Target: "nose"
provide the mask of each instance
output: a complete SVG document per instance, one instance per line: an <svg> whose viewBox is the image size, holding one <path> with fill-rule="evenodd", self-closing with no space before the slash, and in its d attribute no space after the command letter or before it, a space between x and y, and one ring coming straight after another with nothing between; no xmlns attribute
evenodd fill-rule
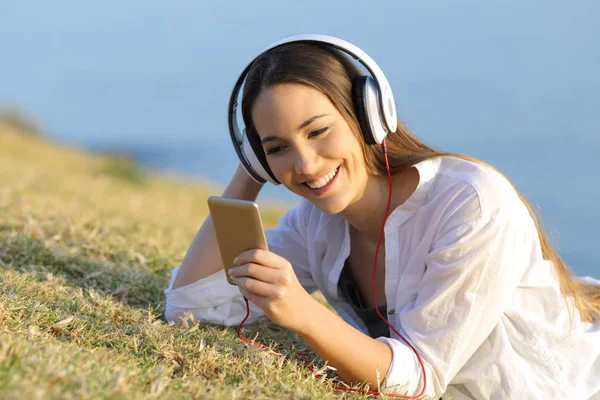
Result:
<svg viewBox="0 0 600 400"><path fill-rule="evenodd" d="M295 170L296 174L303 176L311 176L319 171L319 160L320 158L315 150L310 148L305 148L301 149L297 149L295 153L295 158L294 162Z"/></svg>

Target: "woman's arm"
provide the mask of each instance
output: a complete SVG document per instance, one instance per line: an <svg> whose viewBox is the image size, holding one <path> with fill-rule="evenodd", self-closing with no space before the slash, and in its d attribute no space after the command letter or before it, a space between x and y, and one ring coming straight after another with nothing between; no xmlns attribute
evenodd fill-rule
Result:
<svg viewBox="0 0 600 400"><path fill-rule="evenodd" d="M392 350L390 346L371 338L348 324L307 293L301 285L290 263L285 259L272 252L257 249L244 252L237 257L238 266L233 268L229 272L245 297L264 311L267 316L278 325L296 332L307 341L311 348L338 370L338 374L346 381L352 383L367 382L371 388L379 389L378 382L383 383L392 361Z"/></svg>
<svg viewBox="0 0 600 400"><path fill-rule="evenodd" d="M246 314L246 305L239 287L228 284L219 254L216 237L209 219L203 227L190 247L183 264L188 269L179 274L181 266L176 268L171 272L171 282L166 290L165 318L170 321L176 321L187 313L191 313L196 319L216 324L230 326L239 324ZM265 233L270 252L279 254L278 259L290 268L306 296L318 289L311 273L306 246L306 229L308 208L306 204L303 203L287 211L280 219L276 228L267 229ZM256 197L257 187L251 198L243 189L234 194L229 189L233 186L237 191L245 185L234 185L235 177L225 195L251 199ZM247 322L252 322L264 314L263 309L250 303L251 314ZM246 179L246 184L252 189L255 181L249 182L244 175L236 177ZM175 281L180 278L179 287L174 287ZM246 172L238 169L238 173L244 174Z"/></svg>
<svg viewBox="0 0 600 400"><path fill-rule="evenodd" d="M389 346L368 336L350 325L318 301L314 300L310 304L306 314L312 316L298 333L317 354L330 365L337 369L338 374L346 383L353 384L366 382L372 390L379 390L379 386L383 387L383 383L392 361L392 350Z"/></svg>
<svg viewBox="0 0 600 400"><path fill-rule="evenodd" d="M173 284L172 289L187 285L200 279L208 276L224 268L218 248L218 245L211 218L208 216L193 240L181 264L176 278ZM237 199L255 201L261 189L262 185L254 181L246 172L240 164L222 196Z"/></svg>

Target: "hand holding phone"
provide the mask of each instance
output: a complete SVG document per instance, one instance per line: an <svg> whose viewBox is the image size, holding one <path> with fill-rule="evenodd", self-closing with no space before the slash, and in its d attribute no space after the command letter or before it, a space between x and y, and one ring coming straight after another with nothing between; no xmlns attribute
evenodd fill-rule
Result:
<svg viewBox="0 0 600 400"><path fill-rule="evenodd" d="M284 258L268 250L258 207L256 202L218 197L209 197L208 202L212 219L228 282L238 287L243 296L263 310L269 319L279 325L296 332L300 332L308 326L308 319L312 314L310 310L311 305L319 304L301 285L290 262ZM235 277L239 285L232 281L229 272L233 265L233 260L239 256L240 265L236 267ZM252 280L251 291L248 284Z"/></svg>
<svg viewBox="0 0 600 400"><path fill-rule="evenodd" d="M222 197L212 196L208 198L208 204L222 259L228 282L232 285L237 286L231 279L229 275L229 269L234 266L233 260L242 252L253 249L257 249L268 250L267 242L265 236L258 206L255 202L244 200L226 198Z"/></svg>

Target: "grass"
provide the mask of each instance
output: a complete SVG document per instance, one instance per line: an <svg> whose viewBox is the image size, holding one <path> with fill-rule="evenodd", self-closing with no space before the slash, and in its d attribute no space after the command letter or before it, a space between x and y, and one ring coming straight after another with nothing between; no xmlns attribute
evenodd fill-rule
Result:
<svg viewBox="0 0 600 400"><path fill-rule="evenodd" d="M148 179L148 175L138 166L132 158L125 155L114 155L108 159L98 171L97 173L112 176L133 184L142 185L146 183Z"/></svg>
<svg viewBox="0 0 600 400"><path fill-rule="evenodd" d="M235 328L203 324L191 318L177 325L164 321L164 294L170 270L182 259L194 235L207 214L206 197L221 194L218 188L140 172L134 164L112 157L87 154L81 151L51 144L38 137L20 134L7 126L0 127L0 399L141 399L165 398L234 399L352 399L367 398L364 394L337 391L330 387L331 374L318 380L293 356L293 352L310 350L302 339L265 319L245 327L244 336L258 340L286 354L281 356L238 340ZM261 209L266 226L273 226L284 209L268 206Z"/></svg>

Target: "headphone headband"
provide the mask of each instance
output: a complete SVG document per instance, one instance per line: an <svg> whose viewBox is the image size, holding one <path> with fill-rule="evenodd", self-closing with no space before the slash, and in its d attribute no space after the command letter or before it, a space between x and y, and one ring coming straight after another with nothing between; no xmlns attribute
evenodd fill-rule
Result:
<svg viewBox="0 0 600 400"><path fill-rule="evenodd" d="M274 43L262 50L246 67L238 78L230 96L228 112L228 121L229 129L234 148L242 164L253 179L260 183L265 183L265 179L277 184L279 183L271 173L260 166L256 166L256 161L248 158L254 158L251 153L246 155L241 143L247 144L246 132L241 132L239 127L236 114L238 107L238 100L239 93L247 74L255 61L261 54L274 48L290 43L309 42L324 43L344 52L362 64L370 73L377 87L378 103L385 127L390 132L395 132L397 128L397 120L395 103L390 85L383 72L370 56L353 44L335 37L318 34L307 34L288 37Z"/></svg>

